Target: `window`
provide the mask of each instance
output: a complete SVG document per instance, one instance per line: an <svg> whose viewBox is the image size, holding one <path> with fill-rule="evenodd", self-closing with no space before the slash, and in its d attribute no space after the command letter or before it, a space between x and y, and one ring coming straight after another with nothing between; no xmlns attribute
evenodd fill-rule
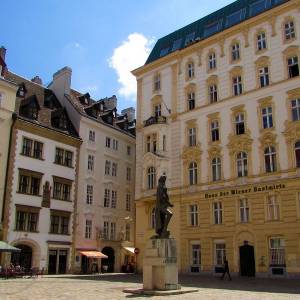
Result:
<svg viewBox="0 0 300 300"><path fill-rule="evenodd" d="M220 157L216 157L212 159L212 179L213 181L217 181L221 180L221 161Z"/></svg>
<svg viewBox="0 0 300 300"><path fill-rule="evenodd" d="M89 141L91 142L95 142L95 131L89 130Z"/></svg>
<svg viewBox="0 0 300 300"><path fill-rule="evenodd" d="M214 224L222 224L223 217L222 202L218 201L219 202L214 202L213 205L213 210Z"/></svg>
<svg viewBox="0 0 300 300"><path fill-rule="evenodd" d="M240 135L245 133L245 127L244 114L242 113L238 113L240 114L236 115L235 119L235 123L236 135Z"/></svg>
<svg viewBox="0 0 300 300"><path fill-rule="evenodd" d="M270 246L269 244L270 250L270 265L273 266L285 266L285 243L284 239L280 238L270 238Z"/></svg>
<svg viewBox="0 0 300 300"><path fill-rule="evenodd" d="M226 247L224 243L216 243L215 246L215 261L216 265L220 265L223 266L224 264L224 259L226 256Z"/></svg>
<svg viewBox="0 0 300 300"><path fill-rule="evenodd" d="M163 135L163 151L166 151L166 135Z"/></svg>
<svg viewBox="0 0 300 300"><path fill-rule="evenodd" d="M299 168L300 168L300 141L297 141L295 144L295 155L296 167Z"/></svg>
<svg viewBox="0 0 300 300"><path fill-rule="evenodd" d="M192 79L194 76L194 64L193 62L189 62L187 65L187 77L188 79Z"/></svg>
<svg viewBox="0 0 300 300"><path fill-rule="evenodd" d="M156 171L154 167L149 167L147 171L147 185L148 189L154 189L156 185Z"/></svg>
<svg viewBox="0 0 300 300"><path fill-rule="evenodd" d="M69 226L70 214L66 212L62 212L54 211L56 212L51 212L50 221L50 233L53 234L61 234L68 235L69 233Z"/></svg>
<svg viewBox="0 0 300 300"><path fill-rule="evenodd" d="M269 85L269 68L267 67L263 67L258 69L259 76L259 80L260 86L261 88Z"/></svg>
<svg viewBox="0 0 300 300"><path fill-rule="evenodd" d="M56 199L66 201L70 201L71 199L71 188L72 184L71 181L61 178L63 179L61 179L57 177L54 177L53 182L53 198Z"/></svg>
<svg viewBox="0 0 300 300"><path fill-rule="evenodd" d="M231 48L232 61L236 61L240 59L240 44L238 43L236 43L232 45Z"/></svg>
<svg viewBox="0 0 300 300"><path fill-rule="evenodd" d="M155 74L154 79L154 91L159 91L161 87L161 85L160 74Z"/></svg>
<svg viewBox="0 0 300 300"><path fill-rule="evenodd" d="M204 33L205 37L209 36L215 33L219 30L219 22L217 21L218 22L214 22L206 25L204 29Z"/></svg>
<svg viewBox="0 0 300 300"><path fill-rule="evenodd" d="M130 224L126 224L125 231L125 239L126 241L130 241L130 234L131 236L130 232L131 232L130 228Z"/></svg>
<svg viewBox="0 0 300 300"><path fill-rule="evenodd" d="M187 94L188 100L188 110L193 110L195 107L195 94L194 92L190 92Z"/></svg>
<svg viewBox="0 0 300 300"><path fill-rule="evenodd" d="M106 188L104 192L104 207L110 207L110 189L108 189Z"/></svg>
<svg viewBox="0 0 300 300"><path fill-rule="evenodd" d="M288 71L289 78L291 78L299 76L299 69L298 60L298 56L294 56L287 59Z"/></svg>
<svg viewBox="0 0 300 300"><path fill-rule="evenodd" d="M194 266L200 266L201 264L201 248L200 244L192 244L191 247L191 265ZM192 268L191 270L193 270Z"/></svg>
<svg viewBox="0 0 300 300"><path fill-rule="evenodd" d="M239 202L240 221L240 222L245 223L249 222L249 212L248 199L240 199Z"/></svg>
<svg viewBox="0 0 300 300"><path fill-rule="evenodd" d="M55 163L61 165L69 167L72 167L73 163L73 152L59 148L56 148L55 159Z"/></svg>
<svg viewBox="0 0 300 300"><path fill-rule="evenodd" d="M300 98L296 99L295 99L291 101L292 120L295 121L299 121L300 119Z"/></svg>
<svg viewBox="0 0 300 300"><path fill-rule="evenodd" d="M294 22L292 21L290 21L284 24L284 33L285 39L286 41L294 39L296 37L295 33L295 29Z"/></svg>
<svg viewBox="0 0 300 300"><path fill-rule="evenodd" d="M242 20L243 17L242 10L239 10L231 14L226 17L226 26L229 27L238 23Z"/></svg>
<svg viewBox="0 0 300 300"><path fill-rule="evenodd" d="M217 86L218 85L214 84L212 85L211 85L208 87L209 91L208 90L209 94L209 100L211 104L214 103L218 101L218 97Z"/></svg>
<svg viewBox="0 0 300 300"><path fill-rule="evenodd" d="M255 2L254 1L251 5L250 3L250 16L254 16L262 12L266 7L266 1L264 0L259 0Z"/></svg>
<svg viewBox="0 0 300 300"><path fill-rule="evenodd" d="M111 138L110 137L106 137L106 147L109 148L110 148L111 144Z"/></svg>
<svg viewBox="0 0 300 300"><path fill-rule="evenodd" d="M155 209L156 211L155 206L154 209L153 207L151 211L150 222L151 228L154 229L155 227L156 222L155 213Z"/></svg>
<svg viewBox="0 0 300 300"><path fill-rule="evenodd" d="M219 122L216 120L215 120L211 122L211 140L212 142L219 141Z"/></svg>
<svg viewBox="0 0 300 300"><path fill-rule="evenodd" d="M248 163L247 154L244 152L239 152L237 155L236 159L237 167L237 176L239 177L243 177L248 176Z"/></svg>
<svg viewBox="0 0 300 300"><path fill-rule="evenodd" d="M190 221L190 225L193 226L198 226L198 209L197 205L190 205L189 207Z"/></svg>
<svg viewBox="0 0 300 300"><path fill-rule="evenodd" d="M278 220L280 219L280 215L279 213L280 211L278 197L274 195L270 196L268 196L267 201L267 206L268 220L271 221Z"/></svg>
<svg viewBox="0 0 300 300"><path fill-rule="evenodd" d="M266 37L266 36L265 32L262 32L258 34L257 37L257 50L259 51L263 50L267 48Z"/></svg>
<svg viewBox="0 0 300 300"><path fill-rule="evenodd" d="M272 108L271 106L270 107L266 107L262 108L261 113L262 111L262 124L264 129L268 128L272 128L273 126Z"/></svg>
<svg viewBox="0 0 300 300"><path fill-rule="evenodd" d="M155 117L160 117L161 115L161 104L158 104L154 106L154 113Z"/></svg>
<svg viewBox="0 0 300 300"><path fill-rule="evenodd" d="M112 166L112 176L116 177L117 175L117 163L114 163L113 161Z"/></svg>
<svg viewBox="0 0 300 300"><path fill-rule="evenodd" d="M194 41L195 33L196 32L192 32L192 33L187 34L185 41L185 46L189 44Z"/></svg>
<svg viewBox="0 0 300 300"><path fill-rule="evenodd" d="M196 145L196 128L190 128L188 129L189 147L197 146Z"/></svg>
<svg viewBox="0 0 300 300"><path fill-rule="evenodd" d="M38 159L42 159L43 149L43 143L36 141L34 141L25 137L23 139L22 151L22 155Z"/></svg>
<svg viewBox="0 0 300 300"><path fill-rule="evenodd" d="M127 146L127 155L130 156L131 154L131 146Z"/></svg>
<svg viewBox="0 0 300 300"><path fill-rule="evenodd" d="M239 76L236 76L232 78L233 88L233 95L236 96L241 95L243 91L242 86L242 78L239 74Z"/></svg>
<svg viewBox="0 0 300 300"><path fill-rule="evenodd" d="M20 193L38 196L40 195L40 185L42 174L40 173L21 169L19 173L19 185L18 192Z"/></svg>
<svg viewBox="0 0 300 300"><path fill-rule="evenodd" d="M108 221L104 221L103 226L103 238L106 240L110 239L109 238L109 223Z"/></svg>
<svg viewBox="0 0 300 300"><path fill-rule="evenodd" d="M169 50L169 47L168 47L161 49L160 53L160 57L162 57L168 54Z"/></svg>
<svg viewBox="0 0 300 300"><path fill-rule="evenodd" d="M110 228L110 240L115 240L116 238L116 223L112 222L111 221Z"/></svg>
<svg viewBox="0 0 300 300"><path fill-rule="evenodd" d="M181 38L179 39L178 39L173 42L172 51L172 52L178 50L180 48L182 40L182 38Z"/></svg>
<svg viewBox="0 0 300 300"><path fill-rule="evenodd" d="M111 208L116 208L117 206L117 191L112 191L111 194Z"/></svg>
<svg viewBox="0 0 300 300"><path fill-rule="evenodd" d="M87 239L91 239L92 231L92 220L86 220L85 231L85 238Z"/></svg>
<svg viewBox="0 0 300 300"><path fill-rule="evenodd" d="M105 163L105 175L110 175L111 163L110 161L106 160Z"/></svg>
<svg viewBox="0 0 300 300"><path fill-rule="evenodd" d="M114 150L118 150L118 140L113 139L113 148Z"/></svg>
<svg viewBox="0 0 300 300"><path fill-rule="evenodd" d="M126 179L127 181L131 181L131 168L127 167L126 170Z"/></svg>
<svg viewBox="0 0 300 300"><path fill-rule="evenodd" d="M86 204L91 205L93 202L93 185L87 185L86 194Z"/></svg>
<svg viewBox="0 0 300 300"><path fill-rule="evenodd" d="M16 223L15 230L17 231L36 232L37 232L37 230L39 214L37 210L32 211L31 212L29 207L18 207L17 205L16 210Z"/></svg>
<svg viewBox="0 0 300 300"><path fill-rule="evenodd" d="M209 54L208 57L208 66L209 70L215 69L216 67L216 56L215 52L213 52Z"/></svg>
<svg viewBox="0 0 300 300"><path fill-rule="evenodd" d="M92 155L88 155L88 169L89 171L93 171L94 169L94 156Z"/></svg>
<svg viewBox="0 0 300 300"><path fill-rule="evenodd" d="M156 153L157 149L157 135L155 134L153 134L146 137L146 152L149 152Z"/></svg>
<svg viewBox="0 0 300 300"><path fill-rule="evenodd" d="M276 163L276 152L275 147L271 146L269 146L264 150L265 166L265 170L267 173L274 172L277 170Z"/></svg>
<svg viewBox="0 0 300 300"><path fill-rule="evenodd" d="M131 211L131 195L132 194L128 193L126 195L126 211Z"/></svg>
<svg viewBox="0 0 300 300"><path fill-rule="evenodd" d="M197 183L197 163L195 162L191 162L189 165L189 184L192 185L196 185Z"/></svg>

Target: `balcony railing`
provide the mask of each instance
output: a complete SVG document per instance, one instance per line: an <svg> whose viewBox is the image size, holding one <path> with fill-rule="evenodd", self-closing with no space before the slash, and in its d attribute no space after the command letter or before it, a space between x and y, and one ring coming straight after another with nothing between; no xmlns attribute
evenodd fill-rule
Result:
<svg viewBox="0 0 300 300"><path fill-rule="evenodd" d="M156 124L166 124L167 122L167 118L164 116L152 116L145 121L144 122L144 127L150 126Z"/></svg>

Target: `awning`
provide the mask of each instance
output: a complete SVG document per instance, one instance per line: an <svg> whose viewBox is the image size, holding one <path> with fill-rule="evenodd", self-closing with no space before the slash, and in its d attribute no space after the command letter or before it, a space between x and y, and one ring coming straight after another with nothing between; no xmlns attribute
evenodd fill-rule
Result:
<svg viewBox="0 0 300 300"><path fill-rule="evenodd" d="M133 247L123 247L123 248L133 254L135 253L134 250L136 249Z"/></svg>
<svg viewBox="0 0 300 300"><path fill-rule="evenodd" d="M20 249L19 249L10 245L7 243L3 241L0 241L0 252L19 252L22 250Z"/></svg>
<svg viewBox="0 0 300 300"><path fill-rule="evenodd" d="M107 258L109 257L104 254L98 251L80 251L81 254L87 257L92 258Z"/></svg>

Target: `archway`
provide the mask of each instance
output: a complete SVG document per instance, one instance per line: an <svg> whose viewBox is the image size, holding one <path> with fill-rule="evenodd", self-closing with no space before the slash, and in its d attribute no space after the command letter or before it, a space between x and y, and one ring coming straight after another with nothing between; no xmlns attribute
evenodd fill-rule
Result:
<svg viewBox="0 0 300 300"><path fill-rule="evenodd" d="M27 271L28 271L31 269L32 261L32 249L30 246L22 244L18 244L14 246L22 250L19 252L12 253L11 258L11 263L15 265L19 265Z"/></svg>
<svg viewBox="0 0 300 300"><path fill-rule="evenodd" d="M244 245L239 247L240 261L240 275L242 276L246 276L251 277L255 276L255 264L254 247L248 244L248 241L244 241Z"/></svg>
<svg viewBox="0 0 300 300"><path fill-rule="evenodd" d="M104 247L101 252L109 257L105 259L102 259L102 266L107 266L107 272L114 272L114 268L115 258L114 249L110 247Z"/></svg>

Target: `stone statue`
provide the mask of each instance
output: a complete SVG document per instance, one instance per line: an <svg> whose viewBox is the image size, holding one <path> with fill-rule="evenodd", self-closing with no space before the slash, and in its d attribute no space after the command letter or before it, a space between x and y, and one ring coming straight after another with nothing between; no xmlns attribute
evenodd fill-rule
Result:
<svg viewBox="0 0 300 300"><path fill-rule="evenodd" d="M169 197L167 193L167 189L165 185L166 179L166 175L165 177L164 175L159 178L158 183L156 198L155 219L155 229L157 236L154 236L154 238L169 238L170 233L167 229L168 225L173 214L169 208L167 207L173 207L173 206L169 201Z"/></svg>

